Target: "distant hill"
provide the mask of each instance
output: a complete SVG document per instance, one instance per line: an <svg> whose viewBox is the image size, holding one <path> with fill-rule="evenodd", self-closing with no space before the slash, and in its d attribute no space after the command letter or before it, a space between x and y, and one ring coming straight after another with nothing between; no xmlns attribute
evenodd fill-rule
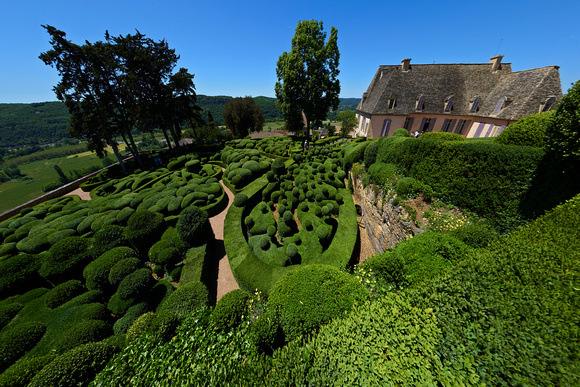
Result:
<svg viewBox="0 0 580 387"><path fill-rule="evenodd" d="M0 147L12 147L43 144L56 142L69 137L68 129L69 115L63 102L44 102L27 104L18 103L10 104L0 104ZM233 97L229 96L214 96L198 95L198 105L203 111L203 118L207 119L207 111L210 111L216 124L223 125L223 118L222 114L223 106ZM253 99L261 106L265 121L283 121L283 114L275 107L276 98L258 96ZM361 99L356 98L341 98L338 111L347 110L354 110ZM328 118L332 118L334 113L330 113Z"/></svg>

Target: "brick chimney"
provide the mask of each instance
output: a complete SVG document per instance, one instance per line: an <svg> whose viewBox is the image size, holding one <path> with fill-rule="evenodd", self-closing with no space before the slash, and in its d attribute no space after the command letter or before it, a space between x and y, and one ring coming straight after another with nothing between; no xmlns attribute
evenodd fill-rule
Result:
<svg viewBox="0 0 580 387"><path fill-rule="evenodd" d="M488 63L492 64L492 72L496 71L501 69L501 62L504 55L498 55L490 58L490 62Z"/></svg>
<svg viewBox="0 0 580 387"><path fill-rule="evenodd" d="M409 71L410 69L410 63L411 59L409 58L405 59L403 59L401 63L401 67L403 72Z"/></svg>

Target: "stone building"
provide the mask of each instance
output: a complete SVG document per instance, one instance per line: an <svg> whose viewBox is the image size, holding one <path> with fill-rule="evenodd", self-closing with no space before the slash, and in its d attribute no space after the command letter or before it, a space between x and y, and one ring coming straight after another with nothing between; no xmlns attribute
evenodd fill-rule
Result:
<svg viewBox="0 0 580 387"><path fill-rule="evenodd" d="M411 65L411 59L404 59L400 65L390 65L380 66L356 110L358 123L354 136L365 136L374 138L391 135L397 128L404 128L412 132L442 131L456 133L468 138L477 137L491 137L499 135L506 126L528 115L553 109L562 95L559 66L551 66L516 72L512 72L511 63L502 63L503 54L491 58L490 63L476 64L429 64Z"/></svg>

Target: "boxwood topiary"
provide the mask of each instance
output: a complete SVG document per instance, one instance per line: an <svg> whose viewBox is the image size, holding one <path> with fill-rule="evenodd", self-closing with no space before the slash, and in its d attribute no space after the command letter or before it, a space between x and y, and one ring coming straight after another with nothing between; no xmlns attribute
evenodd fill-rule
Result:
<svg viewBox="0 0 580 387"><path fill-rule="evenodd" d="M142 266L142 265L139 259L132 257L121 259L111 267L108 277L109 283L116 287L117 287L122 280L129 274L134 272Z"/></svg>
<svg viewBox="0 0 580 387"><path fill-rule="evenodd" d="M16 316L18 312L22 309L23 305L19 303L14 302L12 303L4 304L0 304L0 331Z"/></svg>
<svg viewBox="0 0 580 387"><path fill-rule="evenodd" d="M212 235L212 229L206 212L195 206L190 206L181 212L176 228L181 238L189 247L202 245L207 243Z"/></svg>
<svg viewBox="0 0 580 387"><path fill-rule="evenodd" d="M62 305L64 303L85 292L85 288L80 280L71 280L58 285L47 293L44 298L45 304L48 308L53 309L58 306Z"/></svg>
<svg viewBox="0 0 580 387"><path fill-rule="evenodd" d="M148 330L156 317L155 313L150 311L143 314L138 317L131 325L127 331L126 338L128 342L135 340Z"/></svg>
<svg viewBox="0 0 580 387"><path fill-rule="evenodd" d="M158 308L158 312L162 312L169 311L181 316L196 309L209 304L209 294L207 288L203 283L197 281L193 281L180 286L165 299Z"/></svg>
<svg viewBox="0 0 580 387"><path fill-rule="evenodd" d="M117 335L126 333L132 324L136 321L138 317L149 311L150 309L149 305L145 302L141 302L130 307L125 314L125 315L116 321L113 327L114 334Z"/></svg>
<svg viewBox="0 0 580 387"><path fill-rule="evenodd" d="M44 258L38 273L52 283L57 284L65 281L71 278L82 278L82 271L86 264L92 259L88 252L88 248L90 244L90 240L85 238L73 236L60 241L54 245L48 250L48 254Z"/></svg>
<svg viewBox="0 0 580 387"><path fill-rule="evenodd" d="M246 194L242 193L239 193L234 196L233 204L237 207L243 207L245 204L248 198Z"/></svg>
<svg viewBox="0 0 580 387"><path fill-rule="evenodd" d="M83 275L86 280L86 287L91 290L97 289L102 290L107 290L110 284L109 277L110 272L114 265L122 260L129 258L133 258L137 259L137 253L132 249L126 246L119 246L111 249L103 254L95 260L88 264L83 271Z"/></svg>
<svg viewBox="0 0 580 387"><path fill-rule="evenodd" d="M409 131L403 128L399 128L395 130L392 135L394 137L408 137L410 136Z"/></svg>
<svg viewBox="0 0 580 387"><path fill-rule="evenodd" d="M316 331L322 325L350 310L355 303L363 302L369 299L369 293L356 278L333 267L325 265L308 265L299 268L282 278L274 285L268 301L268 309L275 311L287 341L291 341L298 337Z"/></svg>
<svg viewBox="0 0 580 387"><path fill-rule="evenodd" d="M56 357L52 354L48 355L22 358L4 372L0 374L0 386L21 387L28 386L33 377L43 368L52 361Z"/></svg>
<svg viewBox="0 0 580 387"><path fill-rule="evenodd" d="M136 298L142 294L151 287L153 286L154 281L151 270L147 268L142 268L126 276L119 284L117 291L117 296L122 300L127 300Z"/></svg>
<svg viewBox="0 0 580 387"><path fill-rule="evenodd" d="M87 319L72 326L60 335L56 342L53 344L54 348L57 353L62 353L83 344L100 341L112 335L113 331L111 326L103 320L97 319Z"/></svg>
<svg viewBox="0 0 580 387"><path fill-rule="evenodd" d="M146 253L151 245L160 238L165 228L165 224L163 215L159 213L147 210L140 209L132 214L127 223L127 227L125 229L125 235L136 250L141 253Z"/></svg>
<svg viewBox="0 0 580 387"><path fill-rule="evenodd" d="M237 326L242 320L244 316L248 314L249 301L251 297L249 293L241 289L235 289L225 294L218 302L211 315L210 320L213 325L222 330L227 331Z"/></svg>
<svg viewBox="0 0 580 387"><path fill-rule="evenodd" d="M5 297L20 293L24 293L36 287L44 285L46 282L37 272L41 265L41 259L36 255L20 254L15 256L4 259L0 261L0 286L0 293Z"/></svg>
<svg viewBox="0 0 580 387"><path fill-rule="evenodd" d="M93 256L97 257L117 246L125 246L128 242L124 232L124 228L120 226L116 225L109 225L104 227L99 230L94 234L90 248L90 252Z"/></svg>
<svg viewBox="0 0 580 387"><path fill-rule="evenodd" d="M499 144L508 145L533 146L543 148L545 145L545 136L546 130L555 111L549 111L533 114L523 118L507 126L494 141Z"/></svg>
<svg viewBox="0 0 580 387"><path fill-rule="evenodd" d="M121 349L115 345L98 342L100 343L90 343L79 346L61 355L38 372L29 385L31 387L54 387L80 385L84 385L93 380L97 373L101 371L114 354Z"/></svg>
<svg viewBox="0 0 580 387"><path fill-rule="evenodd" d="M46 331L46 327L44 324L37 322L22 322L2 331L0 335L0 353L2 354L0 357L0 372L4 371L9 366L24 354L34 347L42 337Z"/></svg>
<svg viewBox="0 0 580 387"><path fill-rule="evenodd" d="M180 317L178 314L168 310L163 311L156 312L155 319L151 323L147 331L151 334L153 340L159 342L166 342L170 340L174 335L177 328L178 328L181 321Z"/></svg>

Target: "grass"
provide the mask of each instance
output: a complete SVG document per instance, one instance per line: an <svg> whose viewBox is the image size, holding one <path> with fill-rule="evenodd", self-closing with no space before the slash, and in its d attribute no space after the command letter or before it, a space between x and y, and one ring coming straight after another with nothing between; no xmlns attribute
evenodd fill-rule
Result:
<svg viewBox="0 0 580 387"><path fill-rule="evenodd" d="M283 130L284 125L284 121L281 121L277 122L269 122L265 123L263 127L263 131L271 132L273 130Z"/></svg>
<svg viewBox="0 0 580 387"><path fill-rule="evenodd" d="M19 166L20 171L27 176L23 179L14 180L0 184L0 213L4 212L43 195L42 186L48 183L57 180L58 176L54 168L54 164L60 166L64 173L68 175L74 170L81 170L94 165L102 166L102 161L94 154L89 152L85 152L80 154L45 160L40 160L25 164Z"/></svg>

